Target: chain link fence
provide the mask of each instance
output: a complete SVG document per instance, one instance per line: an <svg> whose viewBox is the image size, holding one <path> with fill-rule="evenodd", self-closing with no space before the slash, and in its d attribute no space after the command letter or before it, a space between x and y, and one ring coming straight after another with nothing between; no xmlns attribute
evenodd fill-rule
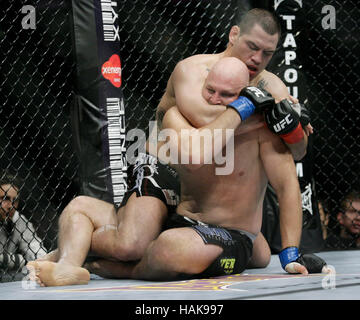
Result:
<svg viewBox="0 0 360 320"><path fill-rule="evenodd" d="M31 252L30 247L36 236L30 238L25 236L25 229L33 230L47 251L56 247L57 221L59 213L78 191L76 180L77 160L72 149L71 126L69 118L74 64L72 57L71 38L69 19L70 15L70 5L64 1L21 1L3 0L0 4L0 54L1 58L0 73L0 93L1 99L0 114L1 124L0 139L1 179L12 173L19 189L19 199L18 210L20 214L19 220L10 227L10 235L6 237L1 236L0 252L3 256L0 272L1 280L7 280L22 269L24 263L18 261L16 253L29 257L36 257L38 252ZM7 224L1 223L1 235ZM31 11L25 5L34 7L36 11ZM5 261L18 262L10 265ZM23 248L28 245L28 251Z"/></svg>
<svg viewBox="0 0 360 320"><path fill-rule="evenodd" d="M324 237L328 239L325 247L332 248L355 248L360 246L359 240L358 219L352 216L348 222L356 227L349 231L349 227L344 226L343 218L347 210L340 203L353 191L360 190L359 179L360 168L359 164L360 144L359 140L360 134L359 125L360 121L360 111L358 107L360 102L360 92L359 88L360 80L360 65L359 60L360 54L359 35L356 31L359 27L360 10L355 1L346 1L315 1L310 4L304 1L304 7L307 17L308 55L304 67L308 76L309 92L309 99L311 103L312 121L315 128L314 141L314 173L319 201L323 211L323 221ZM360 197L356 196L346 207L350 208L355 205L354 200L360 204ZM331 25L329 18L335 13L335 18Z"/></svg>
<svg viewBox="0 0 360 320"><path fill-rule="evenodd" d="M12 173L19 182L19 201L18 210L28 225L32 224L34 232L48 252L56 247L58 217L68 202L79 193L78 169L79 165L72 143L72 133L70 113L75 73L75 66L71 37L71 1L61 0L46 1L40 0L21 2L9 0L2 0L0 4L0 83L1 109L0 154L2 175ZM324 237L338 233L342 228L338 218L338 212L341 199L349 192L359 188L359 98L359 26L360 10L354 1L327 1L317 0L310 3L302 1L306 19L305 37L307 42L307 56L302 59L309 88L308 97L314 129L314 175L318 200L324 209ZM238 11L244 12L254 6L267 7L269 1L202 0L118 0L118 6L120 43L121 47L123 90L125 100L127 129L140 128L147 132L150 120L154 120L156 107L163 93L172 70L178 61L191 55L202 53L215 53L225 50L230 28L235 22ZM323 23L326 14L322 10L328 4L336 9L336 28L325 29ZM35 9L35 28L32 28L30 11L23 12L25 4ZM1 279L9 279L10 269L1 264ZM1 254L8 253L6 242L0 244ZM1 231L7 227L2 222ZM352 235L355 244L357 235Z"/></svg>

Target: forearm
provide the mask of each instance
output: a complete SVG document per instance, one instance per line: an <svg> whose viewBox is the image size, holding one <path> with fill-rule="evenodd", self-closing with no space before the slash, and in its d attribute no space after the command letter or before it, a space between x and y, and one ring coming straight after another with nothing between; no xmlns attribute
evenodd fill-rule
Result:
<svg viewBox="0 0 360 320"><path fill-rule="evenodd" d="M166 105L176 105L183 116L194 128L199 128L209 124L213 121L222 113L226 110L226 107L222 105L211 105L203 97L202 93L204 82L204 76L193 70L199 70L199 65L188 60L183 60L177 64L169 80L167 88L167 92L171 92L175 99L173 104L166 103Z"/></svg>
<svg viewBox="0 0 360 320"><path fill-rule="evenodd" d="M272 110L268 110L265 114L265 120L268 127L271 131L279 136L288 147L292 155L294 160L301 160L305 156L307 149L307 143L308 139L306 134L300 121L299 115L289 102L285 99L280 102L281 103L276 104Z"/></svg>
<svg viewBox="0 0 360 320"><path fill-rule="evenodd" d="M308 138L306 134L304 134L304 136L302 140L298 142L293 144L285 143L289 149L295 161L299 161L306 155L307 151Z"/></svg>
<svg viewBox="0 0 360 320"><path fill-rule="evenodd" d="M196 128L200 128L207 125L211 123L225 111L226 111L226 107L221 105L212 105L205 103L192 104L191 108L183 108L178 105L179 110L192 126Z"/></svg>
<svg viewBox="0 0 360 320"><path fill-rule="evenodd" d="M237 113L232 109L228 109L213 121L209 124L200 128L189 130L189 136L180 133L180 139L179 152L182 156L186 155L188 157L191 166L196 165L203 166L201 165L212 163L213 158L219 153L222 152L223 148L228 145L229 141L234 138L234 130L238 127L241 122L241 120Z"/></svg>
<svg viewBox="0 0 360 320"><path fill-rule="evenodd" d="M298 248L300 241L302 229L302 213L301 196L299 188L297 181L296 183L288 184L285 189L277 192L280 210L280 231L282 243L282 248L294 246Z"/></svg>

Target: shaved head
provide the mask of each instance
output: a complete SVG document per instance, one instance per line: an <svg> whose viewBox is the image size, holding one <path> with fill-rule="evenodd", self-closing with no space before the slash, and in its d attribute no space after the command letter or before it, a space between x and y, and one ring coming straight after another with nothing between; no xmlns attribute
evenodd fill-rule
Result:
<svg viewBox="0 0 360 320"><path fill-rule="evenodd" d="M249 74L247 66L240 60L234 57L227 57L221 59L214 64L207 77L204 84L202 94L206 101L210 104L226 105L237 98L242 88L248 86L249 82Z"/></svg>
<svg viewBox="0 0 360 320"><path fill-rule="evenodd" d="M249 81L249 73L246 65L240 60L234 57L226 57L219 60L213 67L209 73L208 77L217 77L218 81L232 83L236 87L242 86L243 87L247 86Z"/></svg>

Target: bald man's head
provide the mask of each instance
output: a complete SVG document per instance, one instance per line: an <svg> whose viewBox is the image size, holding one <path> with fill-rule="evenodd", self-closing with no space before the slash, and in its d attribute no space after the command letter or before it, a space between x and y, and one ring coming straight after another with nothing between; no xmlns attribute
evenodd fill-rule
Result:
<svg viewBox="0 0 360 320"><path fill-rule="evenodd" d="M227 57L219 60L211 69L205 81L202 92L204 99L210 104L226 105L233 101L238 97L241 89L249 85L249 74L246 65L239 59L232 57Z"/></svg>

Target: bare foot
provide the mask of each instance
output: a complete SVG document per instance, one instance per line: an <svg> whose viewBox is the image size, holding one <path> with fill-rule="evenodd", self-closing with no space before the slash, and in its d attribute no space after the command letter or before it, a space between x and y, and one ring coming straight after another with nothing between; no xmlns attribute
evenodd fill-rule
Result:
<svg viewBox="0 0 360 320"><path fill-rule="evenodd" d="M90 279L90 273L86 269L65 264L56 263L49 261L31 261L26 266L29 272L29 278L31 281L35 281L41 286L59 286L76 285L87 284Z"/></svg>
<svg viewBox="0 0 360 320"><path fill-rule="evenodd" d="M56 249L43 256L35 260L37 261L48 261L57 262L59 258L59 251L60 250Z"/></svg>

